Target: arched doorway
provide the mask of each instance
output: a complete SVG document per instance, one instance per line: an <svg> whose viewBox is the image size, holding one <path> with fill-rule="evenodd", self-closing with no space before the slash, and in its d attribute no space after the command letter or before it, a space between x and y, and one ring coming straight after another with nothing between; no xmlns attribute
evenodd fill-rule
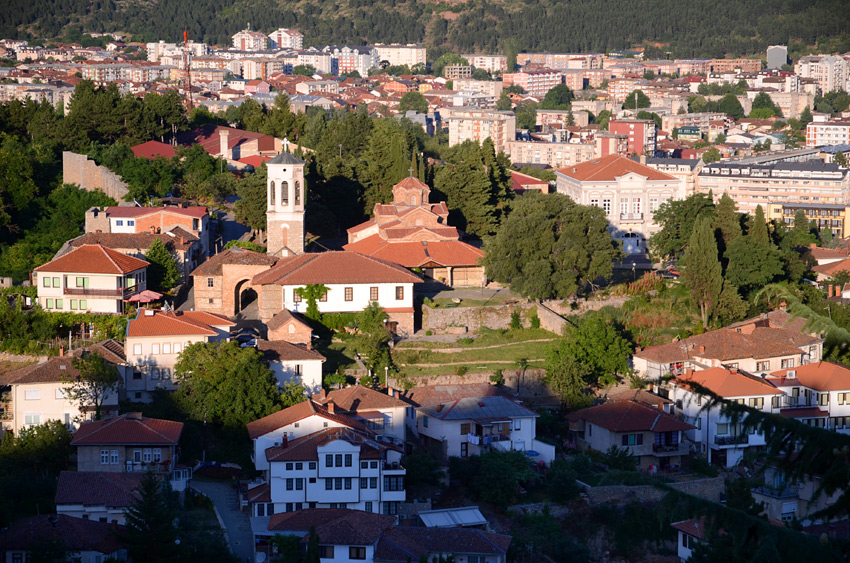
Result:
<svg viewBox="0 0 850 563"><path fill-rule="evenodd" d="M241 313L248 307L256 302L258 297L257 293L250 284L249 280L242 280L235 286L234 305L234 314L238 315Z"/></svg>

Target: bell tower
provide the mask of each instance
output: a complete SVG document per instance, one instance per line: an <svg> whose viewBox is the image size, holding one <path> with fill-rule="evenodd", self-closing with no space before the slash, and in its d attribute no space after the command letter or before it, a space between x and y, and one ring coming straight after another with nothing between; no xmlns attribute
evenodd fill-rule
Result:
<svg viewBox="0 0 850 563"><path fill-rule="evenodd" d="M268 171L267 188L267 253L271 255L286 256L304 253L304 222L305 208L304 161L287 152L283 152L265 163Z"/></svg>

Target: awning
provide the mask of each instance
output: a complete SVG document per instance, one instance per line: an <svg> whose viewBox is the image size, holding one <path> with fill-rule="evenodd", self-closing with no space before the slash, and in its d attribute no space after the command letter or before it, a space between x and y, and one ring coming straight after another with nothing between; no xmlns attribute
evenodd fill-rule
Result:
<svg viewBox="0 0 850 563"><path fill-rule="evenodd" d="M125 300L126 302L130 302L149 303L160 299L164 296L162 294L155 292L151 290L145 290L141 292L136 294Z"/></svg>

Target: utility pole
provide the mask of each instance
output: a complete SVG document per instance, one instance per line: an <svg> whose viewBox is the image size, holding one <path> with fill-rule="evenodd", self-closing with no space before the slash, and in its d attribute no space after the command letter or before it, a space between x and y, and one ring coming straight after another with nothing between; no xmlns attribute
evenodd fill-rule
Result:
<svg viewBox="0 0 850 563"><path fill-rule="evenodd" d="M193 108L193 102L191 92L191 63L192 53L188 43L188 32L184 28L183 39L183 60L185 72L184 79L184 89L185 107L188 114Z"/></svg>

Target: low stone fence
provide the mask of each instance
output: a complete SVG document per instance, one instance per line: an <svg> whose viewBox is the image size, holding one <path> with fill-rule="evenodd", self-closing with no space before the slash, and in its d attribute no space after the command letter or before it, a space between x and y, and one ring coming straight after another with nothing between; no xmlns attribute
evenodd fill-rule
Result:
<svg viewBox="0 0 850 563"><path fill-rule="evenodd" d="M422 305L422 330L438 332L460 333L467 332L475 333L483 327L496 330L505 329L510 327L512 313L516 312L520 313L523 325L527 327L530 323L528 318L529 310L536 309L537 315L541 322L541 327L557 334L562 334L566 322L558 313L547 306L532 302L475 307L445 307L433 308Z"/></svg>
<svg viewBox="0 0 850 563"><path fill-rule="evenodd" d="M588 497L588 501L593 505L601 504L610 502L615 503L627 502L633 499L643 501L658 502L667 494L665 490L650 485L628 486L623 485L592 487L582 483ZM721 477L717 477L669 483L670 487L680 492L715 502L719 502L725 489L725 480Z"/></svg>

